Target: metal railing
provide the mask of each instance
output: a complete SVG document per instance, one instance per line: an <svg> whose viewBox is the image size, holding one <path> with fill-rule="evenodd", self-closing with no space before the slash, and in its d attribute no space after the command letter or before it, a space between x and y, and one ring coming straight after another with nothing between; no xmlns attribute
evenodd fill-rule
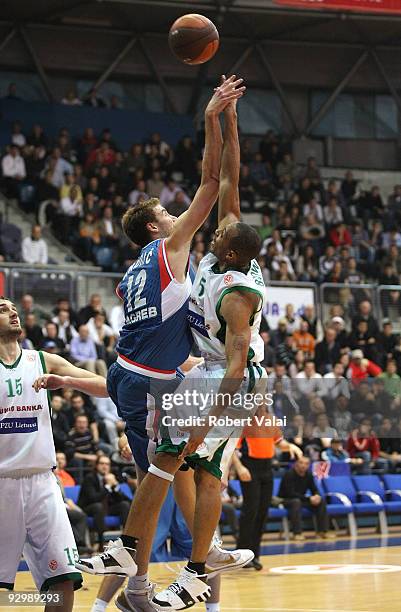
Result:
<svg viewBox="0 0 401 612"><path fill-rule="evenodd" d="M59 297L67 297L75 309L79 309L87 304L92 293L100 292L104 297L106 308L116 303L115 288L124 273L106 273L99 270L77 266L34 266L26 267L26 264L14 264L0 263L0 291L18 303L23 294L30 293L43 308L53 306ZM384 318L388 318L393 322L395 332L401 331L401 285L352 284L342 283L324 283L320 285L315 283L272 281L267 287L267 300L269 300L269 287L306 288L313 290L313 300L317 315L324 324L335 314L340 314L346 322L348 329L357 310L358 304L366 298L372 305L372 314L380 321Z"/></svg>

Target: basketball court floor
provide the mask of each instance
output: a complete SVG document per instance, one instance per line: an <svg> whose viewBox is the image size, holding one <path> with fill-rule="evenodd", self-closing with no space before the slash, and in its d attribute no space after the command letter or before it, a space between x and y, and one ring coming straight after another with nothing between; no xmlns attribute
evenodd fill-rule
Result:
<svg viewBox="0 0 401 612"><path fill-rule="evenodd" d="M401 536L392 535L387 537L362 536L355 540L340 538L335 541L308 540L304 543L266 544L262 550L266 553L262 559L265 568L259 572L252 570L243 570L222 576L222 612L401 612ZM89 612L95 598L100 578L84 574L84 587L76 593L74 610ZM153 580L164 586L170 582L183 562L152 564L151 575ZM33 583L29 572L19 572L16 583L16 590L33 590ZM32 607L17 607L27 612L36 609ZM206 609L200 605L192 608L195 612ZM107 610L117 610L113 603Z"/></svg>

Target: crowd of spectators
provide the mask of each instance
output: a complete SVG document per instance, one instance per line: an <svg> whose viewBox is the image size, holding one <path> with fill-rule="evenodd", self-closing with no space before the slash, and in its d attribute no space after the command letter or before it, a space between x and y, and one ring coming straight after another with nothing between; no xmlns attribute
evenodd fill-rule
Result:
<svg viewBox="0 0 401 612"><path fill-rule="evenodd" d="M133 143L129 151L121 151L117 146L111 131L106 128L98 135L88 126L81 135L72 134L64 127L55 139L49 138L42 126L36 124L28 134L20 123L16 121L10 135L10 142L2 158L2 184L8 195L17 198L25 210L38 213L41 202L47 201L46 217L56 236L71 247L82 260L98 264L107 270L121 270L127 267L135 255L135 245L129 244L122 234L120 220L126 209L149 197L159 197L162 204L173 214L178 215L185 211L199 183L204 133L200 131L195 140L185 135L174 149L157 132L143 143ZM349 170L342 180L323 181L315 159L311 157L302 165L295 163L291 151L291 145L269 130L259 143L245 138L241 143L240 197L243 212L260 212L258 230L263 242L259 260L266 281L286 281L331 282L355 284L374 280L384 285L399 284L401 271L401 233L397 230L401 217L401 186L397 185L387 200L382 197L378 185L364 191ZM195 236L191 258L195 266L208 247L215 220L212 214L212 220ZM388 300L401 314L401 293L393 292Z"/></svg>
<svg viewBox="0 0 401 612"><path fill-rule="evenodd" d="M265 357L263 363L268 373L268 389L274 396L274 409L276 416L287 419L286 437L299 446L313 460L326 460L349 463L353 471L365 474L372 472L399 471L401 467L401 339L394 331L392 323L388 318L379 322L374 316L371 303L365 298L359 303L348 329L339 305L333 307L328 320L323 325L316 315L313 306L308 306L301 315L295 314L292 304L286 305L285 316L280 319L277 329L269 330L265 320L261 330L265 346Z"/></svg>

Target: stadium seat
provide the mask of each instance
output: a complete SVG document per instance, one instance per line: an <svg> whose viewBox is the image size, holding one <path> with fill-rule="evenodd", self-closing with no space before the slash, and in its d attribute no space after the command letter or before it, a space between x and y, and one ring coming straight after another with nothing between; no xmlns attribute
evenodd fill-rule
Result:
<svg viewBox="0 0 401 612"><path fill-rule="evenodd" d="M79 495L80 489L80 485L76 485L71 487L65 487L65 493L66 497L70 499L75 503L77 503ZM118 516L109 515L105 519L105 523L106 527L111 528L120 528L120 520ZM88 525L90 529L93 529L94 521L92 517L88 517ZM125 482L120 486L122 487L126 486L130 491L129 487ZM128 493L124 487L123 491L128 497ZM131 500L132 498L132 492L131 494Z"/></svg>
<svg viewBox="0 0 401 612"><path fill-rule="evenodd" d="M330 499L332 499L333 503L346 505L350 503L356 515L367 515L372 514L378 516L380 531L383 535L387 534L388 530L384 504L381 497L371 491L362 489L359 491L356 489L351 477L342 476L330 477L324 479L324 487Z"/></svg>
<svg viewBox="0 0 401 612"><path fill-rule="evenodd" d="M386 513L401 512L401 491L398 497L395 493L393 498L387 499L385 488L383 483L377 475L362 475L360 476L354 476L353 479L355 486L360 494L363 492L367 492L372 493L380 497L385 507ZM388 496L393 495L389 493Z"/></svg>
<svg viewBox="0 0 401 612"><path fill-rule="evenodd" d="M344 500L337 499L337 503L332 503L330 495L326 491L322 479L315 478L315 483L317 487L319 494L326 499L327 514L331 517L347 516L348 530L351 537L357 537L357 527L352 505Z"/></svg>
<svg viewBox="0 0 401 612"><path fill-rule="evenodd" d="M382 476L385 492L386 498L385 505L387 511L387 505L391 505L391 511L397 512L401 512L401 474L389 474Z"/></svg>
<svg viewBox="0 0 401 612"><path fill-rule="evenodd" d="M134 496L132 491L128 483L125 482L120 484L120 492L122 493L131 500L132 500Z"/></svg>
<svg viewBox="0 0 401 612"><path fill-rule="evenodd" d="M71 499L76 505L78 500L80 491L80 485L74 485L76 486L66 487L64 488L65 496L69 499Z"/></svg>

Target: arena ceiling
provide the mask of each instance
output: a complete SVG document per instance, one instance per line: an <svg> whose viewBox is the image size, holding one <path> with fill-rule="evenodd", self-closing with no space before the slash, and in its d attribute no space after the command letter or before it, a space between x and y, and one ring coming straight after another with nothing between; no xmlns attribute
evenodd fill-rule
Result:
<svg viewBox="0 0 401 612"><path fill-rule="evenodd" d="M243 71L251 87L276 88L288 115L292 115L285 94L286 87L325 88L332 91L328 107L344 88L350 86L361 89L390 91L401 111L401 102L398 92L401 88L401 16L312 11L278 7L270 0L37 0L1 0L0 5L0 70L36 71L40 77L47 97L53 99L51 77L68 75L88 78L98 86L108 79L138 79L158 81L168 101L170 87L180 83L190 83L194 90L188 104L188 112L193 112L202 85L215 81L222 72ZM205 14L215 22L220 32L221 44L219 52L211 62L197 69L190 68L177 62L168 50L167 35L170 24L179 16L190 11Z"/></svg>

